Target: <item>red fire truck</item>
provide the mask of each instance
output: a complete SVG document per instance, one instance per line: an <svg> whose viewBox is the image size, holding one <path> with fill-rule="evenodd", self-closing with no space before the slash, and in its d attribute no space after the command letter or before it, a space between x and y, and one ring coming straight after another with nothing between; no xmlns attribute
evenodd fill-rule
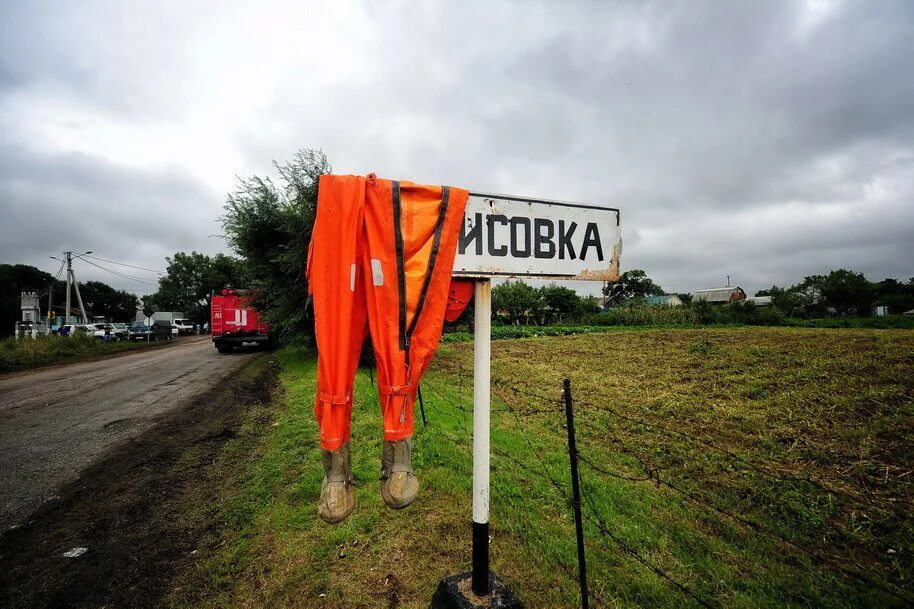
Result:
<svg viewBox="0 0 914 609"><path fill-rule="evenodd" d="M246 343L252 343L269 348L271 340L268 323L260 321L258 313L249 303L250 295L244 290L224 289L218 294L213 294L211 298L211 325L212 340L219 353L229 353Z"/></svg>

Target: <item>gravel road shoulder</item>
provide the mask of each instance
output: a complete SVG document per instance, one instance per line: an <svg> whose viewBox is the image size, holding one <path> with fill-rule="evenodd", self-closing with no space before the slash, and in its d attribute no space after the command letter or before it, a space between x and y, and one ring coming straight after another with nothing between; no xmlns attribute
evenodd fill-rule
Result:
<svg viewBox="0 0 914 609"><path fill-rule="evenodd" d="M158 604L174 574L192 561L196 543L214 523L211 518L226 481L245 463L246 450L225 451L228 442L253 442L268 427L270 394L275 377L271 355L262 353L250 359L215 390L187 399L185 404L159 416L152 427L109 450L50 501L31 514L24 524L3 532L0 542L0 607L149 607ZM244 422L253 416L264 418L246 426L248 438L239 437ZM79 547L87 549L71 559L64 554Z"/></svg>

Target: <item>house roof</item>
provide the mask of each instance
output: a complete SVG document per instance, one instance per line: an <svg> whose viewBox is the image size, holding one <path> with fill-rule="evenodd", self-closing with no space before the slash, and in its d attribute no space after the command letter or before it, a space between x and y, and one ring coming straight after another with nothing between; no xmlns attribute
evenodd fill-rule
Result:
<svg viewBox="0 0 914 609"><path fill-rule="evenodd" d="M724 287L699 290L694 293L694 298L696 301L721 302L729 302L733 293L742 292L742 288L738 287Z"/></svg>
<svg viewBox="0 0 914 609"><path fill-rule="evenodd" d="M652 305L663 305L668 304L672 302L681 304L681 300L675 295L660 295L658 296L651 296L644 299L645 304Z"/></svg>

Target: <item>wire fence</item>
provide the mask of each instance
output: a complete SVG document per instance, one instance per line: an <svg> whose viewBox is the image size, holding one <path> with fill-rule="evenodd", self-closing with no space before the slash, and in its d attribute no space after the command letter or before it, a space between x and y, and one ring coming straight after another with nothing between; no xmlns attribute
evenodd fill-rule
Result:
<svg viewBox="0 0 914 609"><path fill-rule="evenodd" d="M905 605L914 604L914 597L894 584L868 574L858 567L803 544L755 519L727 508L709 494L689 487L695 480L678 480L674 473L624 441L607 433L606 424L623 425L630 434L653 434L709 449L773 485L788 483L807 484L822 492L833 494L858 507L865 505L862 498L810 476L798 476L781 471L767 464L753 463L743 456L695 434L623 412L618 407L575 399L573 406L582 423L578 432L593 449L593 442L599 441L599 454L591 453L579 443L572 457L585 467L582 477L587 482L604 477L630 484L649 484L666 489L688 502L706 509L755 534L764 536L773 543L796 552L853 580L879 590ZM581 508L591 532L597 532L597 542L614 548L655 575L677 591L701 607L723 607L727 597L710 598L665 569L638 549L613 527L586 485ZM559 416L565 413L564 388L545 393L492 376L492 392L501 402L492 408L492 413L505 413L521 430L530 416L565 426ZM467 399L466 389L473 387L467 370L460 368L449 372L448 392L426 382L426 404L431 414L429 424L434 428L434 417L441 417L456 423L460 433L458 437L440 428L434 429L455 443L467 447L472 427L472 395ZM567 470L560 476L555 474L556 465L547 463L542 450L528 434L520 433L531 459L525 460L493 443L491 451L531 477L546 482L556 491L565 510L573 506ZM601 607L614 604L603 595L591 589L586 592L587 598ZM575 565L560 562L558 566L572 580L581 584ZM630 464L622 468L607 464L613 461L600 456L609 454L620 455ZM595 413L608 417L611 421L592 422L587 415Z"/></svg>

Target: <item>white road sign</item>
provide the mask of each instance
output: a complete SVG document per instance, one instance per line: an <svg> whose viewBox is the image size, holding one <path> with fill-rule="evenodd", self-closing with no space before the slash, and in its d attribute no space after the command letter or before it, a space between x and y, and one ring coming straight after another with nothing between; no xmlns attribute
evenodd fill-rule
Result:
<svg viewBox="0 0 914 609"><path fill-rule="evenodd" d="M468 277L533 277L604 281L618 280L621 249L619 209L592 205L470 192L460 237L453 275Z"/></svg>

